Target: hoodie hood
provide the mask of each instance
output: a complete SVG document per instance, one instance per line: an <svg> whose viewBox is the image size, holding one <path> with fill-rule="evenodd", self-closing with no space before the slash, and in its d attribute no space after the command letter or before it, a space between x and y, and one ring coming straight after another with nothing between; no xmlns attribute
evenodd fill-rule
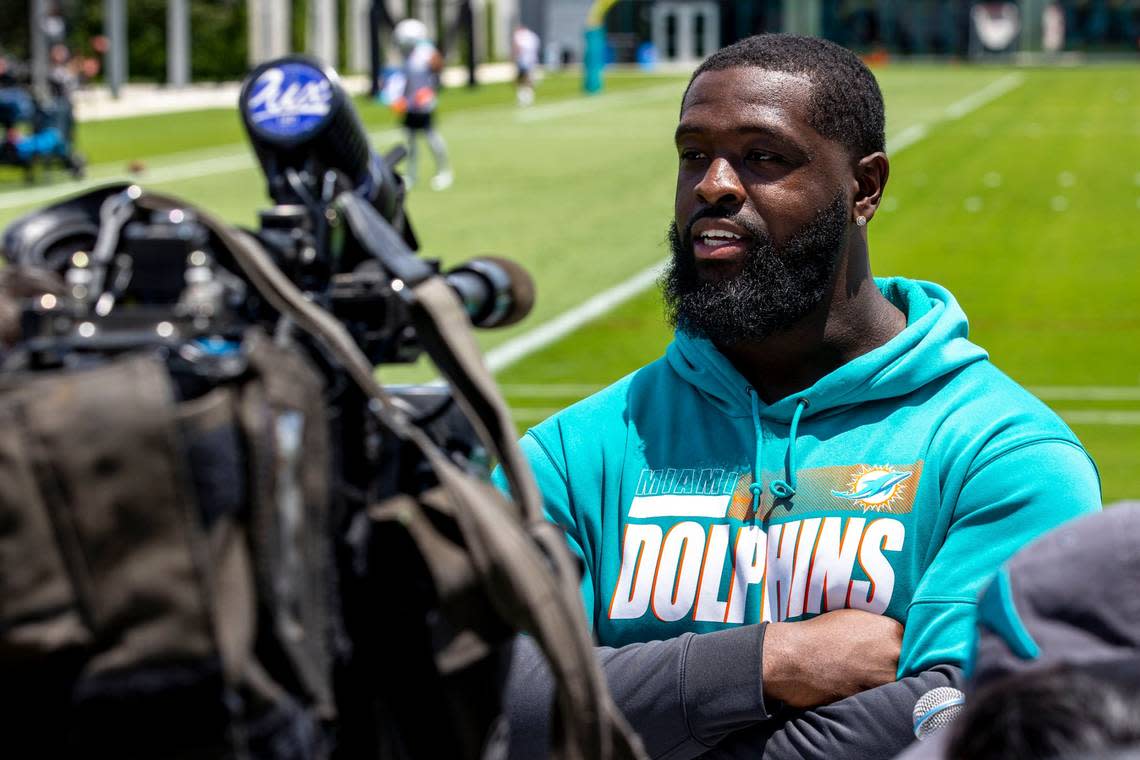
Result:
<svg viewBox="0 0 1140 760"><path fill-rule="evenodd" d="M1102 666L1101 677L1116 678L1133 688L1140 669L1140 595L1119 592L1140 580L1140 554L1135 549L1140 536L1140 504L1124 505L1068 523L1027 546L1006 563L979 597L976 639L972 662L965 669L973 671L973 686L980 686L1023 672L1069 665L1084 668Z"/></svg>
<svg viewBox="0 0 1140 760"><path fill-rule="evenodd" d="M876 278L875 282L881 293L907 316L907 327L887 343L849 362L823 377L810 387L767 406L757 399L748 382L709 340L678 331L666 354L667 361L682 379L694 386L724 414L735 417L758 416L789 423L803 398L810 402L802 416L817 416L829 409L906 395L937 379L988 356L983 349L969 341L967 318L951 293L937 284L900 278Z"/></svg>

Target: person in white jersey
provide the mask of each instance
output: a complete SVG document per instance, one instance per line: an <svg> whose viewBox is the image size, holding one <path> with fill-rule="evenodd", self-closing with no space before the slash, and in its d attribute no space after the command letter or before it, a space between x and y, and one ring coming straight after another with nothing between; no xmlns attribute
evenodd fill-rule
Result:
<svg viewBox="0 0 1140 760"><path fill-rule="evenodd" d="M534 84L533 80L534 70L537 65L540 47L540 40L537 34L520 23L515 28L512 35L512 53L517 69L516 91L517 101L520 106L530 106L534 100Z"/></svg>

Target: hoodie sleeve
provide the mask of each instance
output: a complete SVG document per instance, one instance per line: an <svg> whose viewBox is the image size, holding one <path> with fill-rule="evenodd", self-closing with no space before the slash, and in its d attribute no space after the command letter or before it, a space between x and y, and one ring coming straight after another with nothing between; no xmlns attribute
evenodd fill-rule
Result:
<svg viewBox="0 0 1140 760"><path fill-rule="evenodd" d="M685 634L675 639L627 645L621 648L597 647L596 654L616 703L643 740L649 756L658 760L687 760L698 757L720 760L831 760L838 758L884 759L893 757L913 742L912 715L916 701L933 688L964 686L960 668L944 665L809 711L781 713L774 717L764 705L760 675L764 626L744 626L708 634ZM510 760L537 760L548 756L554 685L542 654L531 638L519 637L509 673L505 700L510 726Z"/></svg>
<svg viewBox="0 0 1140 760"><path fill-rule="evenodd" d="M1075 442L1059 438L1030 441L976 463L959 493L945 540L920 579L907 614L899 671L900 678L946 663L961 667L966 662L973 642L975 609L978 594L1003 562L1035 538L1066 521L1100 509L1100 485L1097 471L1087 453Z"/></svg>
<svg viewBox="0 0 1140 760"><path fill-rule="evenodd" d="M569 548L577 558L581 572L580 593L584 604L586 620L592 626L594 618L595 595L594 580L592 576L593 556L592 548L581 538L582 532L579 528L570 498L565 463L554 457L532 432L528 432L520 441L520 447L528 460L536 479L537 486L543 498L543 507L547 519L562 528ZM504 492L510 492L502 468L496 468L492 475L492 482Z"/></svg>
<svg viewBox="0 0 1140 760"><path fill-rule="evenodd" d="M730 734L769 718L762 696L761 670L764 625L743 626L707 634L686 633L674 639L632 644L620 648L598 647L594 650L616 704L641 737L650 756L658 760L686 760L699 756ZM547 757L554 691L552 676L537 645L527 637L518 638L509 674L505 700L511 728L509 757L513 760L529 760Z"/></svg>
<svg viewBox="0 0 1140 760"><path fill-rule="evenodd" d="M948 665L941 665L928 670L809 711L792 713L785 719L757 725L732 735L702 757L712 760L833 760L837 758L856 758L870 760L893 758L913 742L912 715L916 702L931 689L942 687L963 688L962 670Z"/></svg>

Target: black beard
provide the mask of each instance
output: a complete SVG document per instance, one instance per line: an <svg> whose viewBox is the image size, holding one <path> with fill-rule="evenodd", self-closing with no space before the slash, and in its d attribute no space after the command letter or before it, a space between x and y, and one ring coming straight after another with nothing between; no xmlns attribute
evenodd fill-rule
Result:
<svg viewBox="0 0 1140 760"><path fill-rule="evenodd" d="M724 346L760 340L792 326L818 305L826 294L838 263L846 232L848 212L845 196L841 193L777 249L766 234L743 223L753 239L739 274L721 279L703 279L698 271L689 232L682 238L675 222L670 225L668 238L672 251L672 259L661 281L668 322L674 327ZM689 227L699 218L729 218L729 212L717 213L714 207L690 220Z"/></svg>

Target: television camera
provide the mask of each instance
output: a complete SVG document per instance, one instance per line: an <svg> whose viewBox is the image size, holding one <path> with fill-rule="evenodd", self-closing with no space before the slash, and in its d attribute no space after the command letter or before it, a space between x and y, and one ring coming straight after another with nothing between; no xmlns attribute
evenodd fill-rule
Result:
<svg viewBox="0 0 1140 760"><path fill-rule="evenodd" d="M501 696L513 638L521 630L540 643L558 683L554 751L564 757L637 757L640 746L607 696L577 599L576 570L559 532L543 520L533 479L519 450L505 405L480 358L469 327L512 324L530 311L534 288L523 270L502 258L478 258L446 273L418 256L394 154L375 156L337 75L311 59L294 55L261 65L250 74L240 94L240 114L274 200L255 231L236 229L185 202L125 184L109 185L24 217L4 233L0 333L9 344L0 356L0 677L0 711L14 728L7 743L47 757L81 750L121 757L504 757L510 736ZM374 364L412 361L426 351L449 385L390 388L376 382ZM510 502L486 482L488 461L498 460L514 497Z"/></svg>

